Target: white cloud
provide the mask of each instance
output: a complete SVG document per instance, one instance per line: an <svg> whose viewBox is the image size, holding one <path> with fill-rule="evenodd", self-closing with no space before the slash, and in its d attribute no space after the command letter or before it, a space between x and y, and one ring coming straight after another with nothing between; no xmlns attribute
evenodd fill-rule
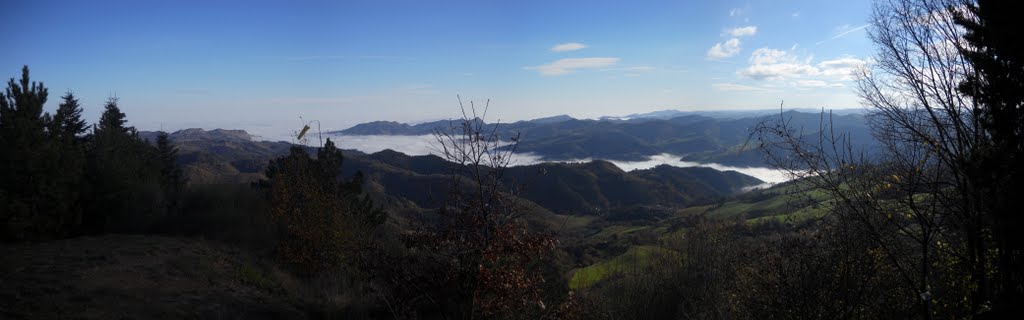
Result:
<svg viewBox="0 0 1024 320"><path fill-rule="evenodd" d="M777 80L789 77L796 77L804 75L813 75L818 73L817 68L806 64L786 63L779 64L759 65L752 65L740 72L743 76L757 80Z"/></svg>
<svg viewBox="0 0 1024 320"><path fill-rule="evenodd" d="M843 87L844 85L840 83L829 83L825 81L821 80L798 80L793 83L795 86L802 87L824 88L829 87Z"/></svg>
<svg viewBox="0 0 1024 320"><path fill-rule="evenodd" d="M759 48L752 53L748 61L752 64L775 64L792 61L796 60L795 56L790 55L788 52L782 50L766 48Z"/></svg>
<svg viewBox="0 0 1024 320"><path fill-rule="evenodd" d="M542 75L549 76L554 76L568 74L580 69L596 69L609 67L617 63L621 59L613 57L593 57L591 58L572 58L562 59L543 65L538 66L524 67L524 69L531 70L538 70Z"/></svg>
<svg viewBox="0 0 1024 320"><path fill-rule="evenodd" d="M758 80L796 80L789 83L798 87L833 87L844 86L840 82L854 80L857 70L870 62L849 55L838 58L817 63L812 63L813 57L802 58L789 51L767 48L760 48L752 52L748 60L748 66L737 72L740 77Z"/></svg>
<svg viewBox="0 0 1024 320"><path fill-rule="evenodd" d="M816 75L820 73L819 68L810 64L811 57L802 61L794 55L782 50L766 48L759 48L752 53L748 61L750 65L746 68L739 71L739 75L748 78L759 80L774 80L811 75Z"/></svg>
<svg viewBox="0 0 1024 320"><path fill-rule="evenodd" d="M756 34L757 30L757 26L748 26L744 27L738 27L730 29L727 32L730 36L735 37L752 36Z"/></svg>
<svg viewBox="0 0 1024 320"><path fill-rule="evenodd" d="M558 52L573 51L583 49L587 47L585 44L574 42L559 44L553 46L550 50L554 52Z"/></svg>
<svg viewBox="0 0 1024 320"><path fill-rule="evenodd" d="M722 59L734 56L739 53L740 49L740 40L737 38L732 38L724 42L716 43L713 47L709 49L707 53L707 57L711 59Z"/></svg>
<svg viewBox="0 0 1024 320"><path fill-rule="evenodd" d="M767 89L763 88L743 85L730 83L716 83L711 85L713 88L720 91L767 91Z"/></svg>
<svg viewBox="0 0 1024 320"><path fill-rule="evenodd" d="M848 56L836 59L823 61L817 65L822 71L823 75L834 78L841 81L846 81L853 80L855 77L856 71L867 64L867 61Z"/></svg>

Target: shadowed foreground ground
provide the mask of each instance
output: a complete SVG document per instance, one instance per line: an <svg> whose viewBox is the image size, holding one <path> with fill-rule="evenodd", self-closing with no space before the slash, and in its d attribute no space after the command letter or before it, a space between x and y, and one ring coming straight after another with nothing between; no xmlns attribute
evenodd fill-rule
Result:
<svg viewBox="0 0 1024 320"><path fill-rule="evenodd" d="M79 238L34 244L2 245L0 251L0 318L30 319L73 318L108 319L133 318L200 318L207 319L230 318L303 318L307 316L288 297L281 285L283 277L280 273L259 267L250 256L232 248L197 239L125 235Z"/></svg>

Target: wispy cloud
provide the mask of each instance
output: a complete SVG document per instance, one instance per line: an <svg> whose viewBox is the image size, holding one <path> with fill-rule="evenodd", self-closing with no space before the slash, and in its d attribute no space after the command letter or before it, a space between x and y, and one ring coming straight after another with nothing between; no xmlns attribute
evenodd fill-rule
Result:
<svg viewBox="0 0 1024 320"><path fill-rule="evenodd" d="M589 58L573 58L561 59L544 65L525 67L523 69L539 71L541 75L548 76L553 76L569 74L582 69L596 69L607 68L616 64L621 59L613 57L593 57Z"/></svg>
<svg viewBox="0 0 1024 320"><path fill-rule="evenodd" d="M827 87L844 87L844 85L840 83L829 83L823 80L817 80L811 79L813 80L798 80L793 83L795 86L800 87L826 88Z"/></svg>
<svg viewBox="0 0 1024 320"><path fill-rule="evenodd" d="M768 89L757 87L744 85L729 83L716 83L711 85L715 90L722 91L768 91Z"/></svg>
<svg viewBox="0 0 1024 320"><path fill-rule="evenodd" d="M841 26L837 28L836 34L829 38L818 42L814 45L820 45L826 42L838 39L846 36L853 33L864 29L871 24L866 24L855 27L851 27L851 26L847 24Z"/></svg>
<svg viewBox="0 0 1024 320"><path fill-rule="evenodd" d="M401 56L379 55L311 55L309 56L297 56L284 58L288 61L299 61L297 62L308 61L333 60L410 60L414 60L413 58Z"/></svg>
<svg viewBox="0 0 1024 320"><path fill-rule="evenodd" d="M727 30L727 34L734 37L752 36L756 34L757 30L757 26L746 26L744 27L738 27Z"/></svg>
<svg viewBox="0 0 1024 320"><path fill-rule="evenodd" d="M637 72L647 72L654 71L656 68L649 66L631 66L633 67L629 67L611 68L602 69L599 71L616 71Z"/></svg>
<svg viewBox="0 0 1024 320"><path fill-rule="evenodd" d="M724 42L717 43L707 51L707 56L710 59L722 59L734 56L740 52L740 40L737 38L732 38Z"/></svg>
<svg viewBox="0 0 1024 320"><path fill-rule="evenodd" d="M550 50L554 52L558 52L573 51L583 49L587 47L586 45L581 43L575 42L568 43L564 43L555 45Z"/></svg>

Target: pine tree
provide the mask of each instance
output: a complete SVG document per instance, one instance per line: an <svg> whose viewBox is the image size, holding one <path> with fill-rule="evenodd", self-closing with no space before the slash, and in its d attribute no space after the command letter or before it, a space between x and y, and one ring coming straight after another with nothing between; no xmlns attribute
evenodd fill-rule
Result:
<svg viewBox="0 0 1024 320"><path fill-rule="evenodd" d="M1019 302L1024 300L1024 235L1020 231L1024 226L1021 202L1014 197L1024 192L1024 185L1020 163L1024 161L1024 48L1017 33L1024 28L1024 20L1020 19L1021 5L1015 1L980 0L975 3L968 2L960 8L949 8L954 13L956 22L967 30L965 38L971 46L962 49L961 53L970 63L974 71L960 85L960 92L973 99L979 107L975 110L978 126L984 133L972 161L964 166L972 166L970 180L982 191L986 221L979 223L991 229L998 255L996 266L998 276L993 310L1002 316L1019 315L1024 308ZM986 247L976 249L982 253L972 255L984 259ZM988 286L984 281L980 292L987 296ZM975 276L986 277L982 268ZM986 243L985 238L971 243Z"/></svg>
<svg viewBox="0 0 1024 320"><path fill-rule="evenodd" d="M62 97L62 102L59 106L50 123L49 132L53 135L62 140L73 140L86 132L86 124L82 117L83 110L73 92L69 91Z"/></svg>
<svg viewBox="0 0 1024 320"><path fill-rule="evenodd" d="M20 81L10 80L4 93L0 93L0 202L0 222L3 232L0 237L9 240L45 239L62 232L65 227L61 209L62 201L60 192L51 192L59 186L59 169L55 154L55 146L47 140L45 127L47 118L42 111L48 96L48 91L44 85L30 80L28 67L24 66Z"/></svg>
<svg viewBox="0 0 1024 320"><path fill-rule="evenodd" d="M59 236L65 236L80 233L83 207L82 198L83 191L86 187L85 180L86 151L84 137L82 137L86 130L86 124L82 117L82 108L72 92L68 91L62 98L62 100L53 116L46 115L50 143L56 147L55 153L57 164L60 169L56 176L57 181L55 187L51 192L59 196L59 203L63 225L67 226Z"/></svg>
<svg viewBox="0 0 1024 320"><path fill-rule="evenodd" d="M167 201L168 212L175 213L178 209L180 193L184 187L185 181L181 168L177 164L177 150L172 144L166 132L159 132L156 142L156 147L158 158L158 163L160 170L160 183Z"/></svg>
<svg viewBox="0 0 1024 320"><path fill-rule="evenodd" d="M118 232L141 232L148 231L166 214L168 201L161 185L161 168L157 149L139 138L135 129L127 126L126 115L119 109L117 98L111 98L107 102L99 123L95 126L88 154L87 177L90 184L87 208L84 220L87 231L91 233Z"/></svg>
<svg viewBox="0 0 1024 320"><path fill-rule="evenodd" d="M101 116L96 132L97 135L122 135L126 136L135 129L124 125L127 123L126 116L118 106L118 98L110 97L105 105L105 109Z"/></svg>
<svg viewBox="0 0 1024 320"><path fill-rule="evenodd" d="M48 96L48 91L42 83L30 81L28 66L22 68L22 77L17 83L14 78L9 80L5 93L0 93L0 135L8 147L27 147L44 140L44 126L42 110Z"/></svg>

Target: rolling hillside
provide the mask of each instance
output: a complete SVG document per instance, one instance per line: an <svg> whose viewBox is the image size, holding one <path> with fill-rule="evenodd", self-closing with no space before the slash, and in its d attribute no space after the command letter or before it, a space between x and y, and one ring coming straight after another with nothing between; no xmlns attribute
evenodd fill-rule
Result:
<svg viewBox="0 0 1024 320"><path fill-rule="evenodd" d="M627 172L608 162L599 160L585 163L548 163L508 168L505 183L521 192L521 197L553 212L559 213L590 214L605 212L613 208L636 206L685 206L710 203L737 193L744 187L764 183L758 179L735 172L723 172L708 168L681 168L662 166L650 169ZM248 182L260 179L269 159L285 154L290 143L253 141L243 132L189 129L171 134L171 138L179 147L180 161L193 184ZM389 149L374 154L346 151L342 174L351 176L358 171L364 174L371 191L378 193L378 198L389 198L391 203L410 202L421 208L437 208L449 190L451 164L436 156L409 156Z"/></svg>

